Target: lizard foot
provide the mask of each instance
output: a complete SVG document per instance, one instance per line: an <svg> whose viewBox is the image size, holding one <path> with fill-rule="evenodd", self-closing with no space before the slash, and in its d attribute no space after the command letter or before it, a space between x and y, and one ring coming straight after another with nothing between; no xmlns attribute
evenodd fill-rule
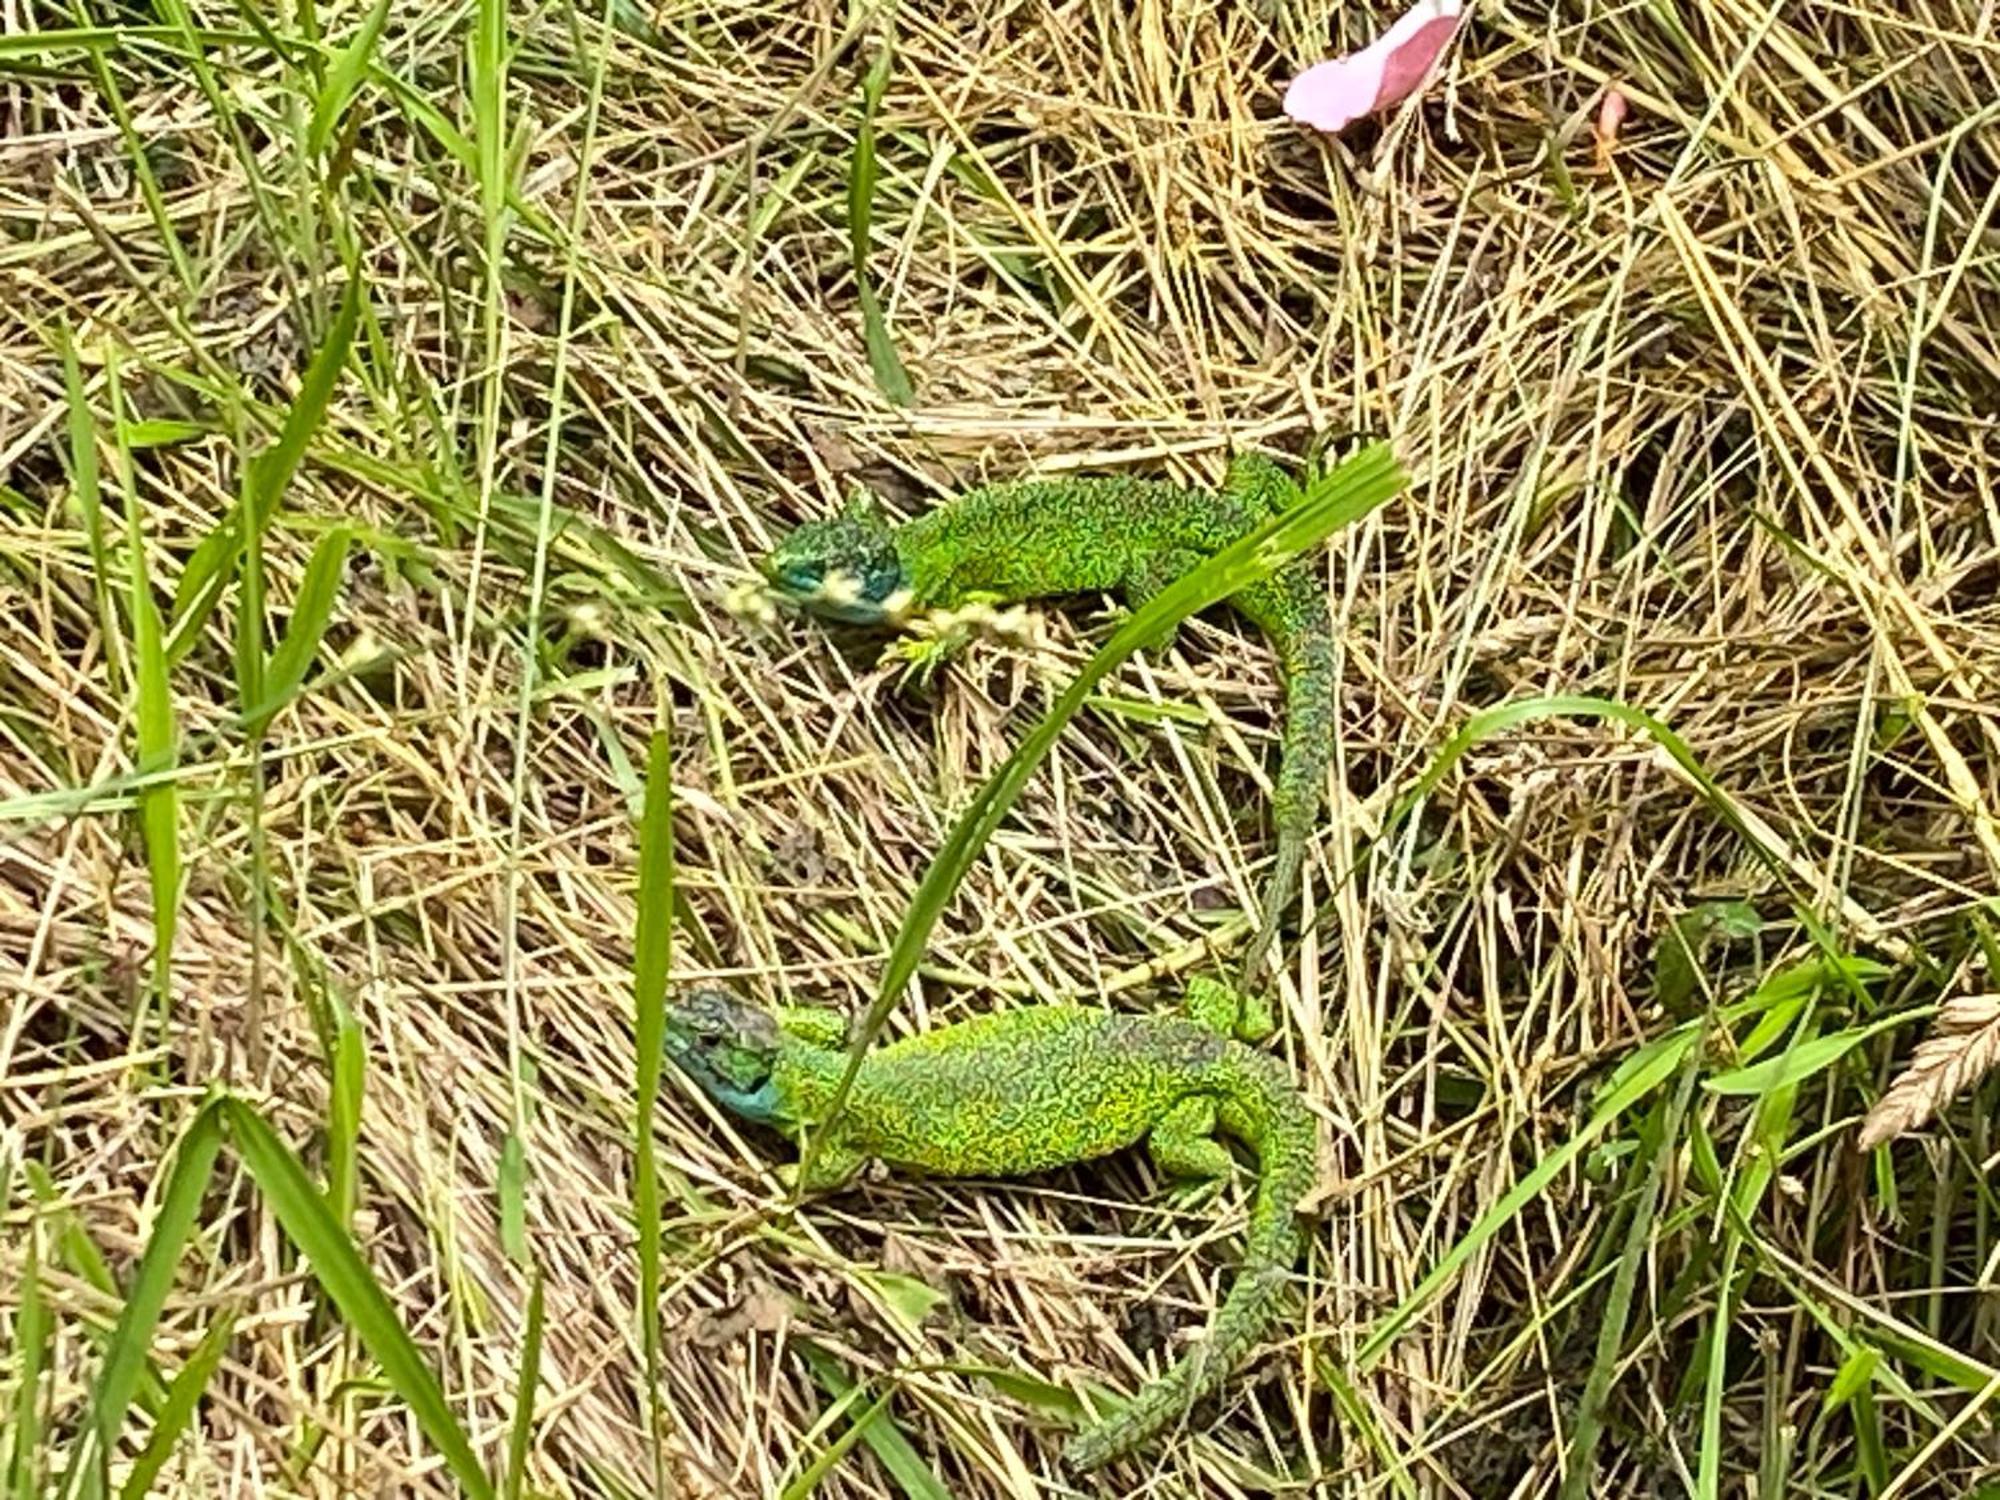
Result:
<svg viewBox="0 0 2000 1500"><path fill-rule="evenodd" d="M938 672L981 637L1025 641L1031 634L1028 611L1019 607L999 608L997 598L975 595L955 609L934 611L909 622L905 632L887 645L882 656L883 665L898 663L897 685L904 688L914 681L919 687L927 687Z"/></svg>
<svg viewBox="0 0 2000 1500"><path fill-rule="evenodd" d="M1249 1043L1263 1042L1276 1032L1276 1021L1269 1001L1261 995L1237 989L1212 978L1196 977L1188 980L1181 1009L1191 1019L1219 1034Z"/></svg>

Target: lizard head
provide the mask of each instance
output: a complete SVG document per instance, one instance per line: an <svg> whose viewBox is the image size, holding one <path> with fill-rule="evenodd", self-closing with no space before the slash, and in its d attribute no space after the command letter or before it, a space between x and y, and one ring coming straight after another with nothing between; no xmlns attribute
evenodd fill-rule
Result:
<svg viewBox="0 0 2000 1500"><path fill-rule="evenodd" d="M911 603L909 587L889 522L870 501L858 497L832 519L804 523L783 539L762 565L768 584L780 595L818 615L843 622L864 625L896 623Z"/></svg>
<svg viewBox="0 0 2000 1500"><path fill-rule="evenodd" d="M667 1008L665 1033L667 1054L717 1103L742 1118L769 1124L785 1124L773 1075L783 1039L778 1021L770 1012L719 988L694 988Z"/></svg>

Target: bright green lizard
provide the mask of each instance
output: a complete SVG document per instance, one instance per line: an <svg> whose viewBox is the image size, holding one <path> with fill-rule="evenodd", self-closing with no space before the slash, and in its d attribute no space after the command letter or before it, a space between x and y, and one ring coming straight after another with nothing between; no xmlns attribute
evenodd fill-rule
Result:
<svg viewBox="0 0 2000 1500"><path fill-rule="evenodd" d="M836 1188L869 1159L937 1176L1010 1176L1097 1159L1145 1140L1155 1165L1170 1175L1216 1177L1230 1172L1233 1158L1215 1135L1218 1128L1254 1150L1261 1169L1240 1270L1203 1344L1111 1416L1073 1437L1063 1452L1070 1465L1086 1471L1128 1452L1175 1423L1243 1359L1268 1324L1299 1247L1296 1210L1316 1177L1316 1132L1312 1118L1278 1062L1230 1037L1269 1030L1269 1010L1212 980L1194 980L1182 1015L1137 1016L1070 1005L1033 1006L950 1025L882 1047L864 1057L842 1111L822 1137L807 1188ZM774 1126L797 1139L820 1125L847 1062L844 1018L830 1010L761 1008L719 989L694 989L668 1009L668 1052L709 1097L740 1117Z"/></svg>
<svg viewBox="0 0 2000 1500"><path fill-rule="evenodd" d="M1083 478L1009 482L975 489L908 523L893 526L865 500L832 519L803 524L783 539L763 563L767 583L780 597L824 618L856 624L907 626L920 615L1071 594L1114 591L1133 609L1197 565L1253 530L1301 493L1295 481L1274 462L1252 455L1237 458L1216 490L1132 478ZM1231 597L1230 603L1271 639L1286 687L1286 719L1273 798L1277 853L1240 974L1249 989L1297 886L1304 853L1323 796L1334 728L1336 672L1326 588L1317 566L1303 558ZM951 644L904 653L932 664Z"/></svg>

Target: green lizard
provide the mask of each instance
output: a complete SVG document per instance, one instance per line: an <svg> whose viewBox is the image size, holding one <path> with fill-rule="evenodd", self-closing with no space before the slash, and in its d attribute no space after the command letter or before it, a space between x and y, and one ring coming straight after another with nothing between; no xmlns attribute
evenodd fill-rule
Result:
<svg viewBox="0 0 2000 1500"><path fill-rule="evenodd" d="M807 1188L836 1188L870 1158L937 1176L1013 1176L1100 1158L1144 1140L1163 1173L1212 1177L1230 1172L1233 1158L1214 1135L1218 1128L1252 1148L1261 1166L1241 1268L1203 1344L1112 1415L1074 1437L1063 1450L1070 1465L1086 1471L1130 1451L1176 1421L1240 1362L1268 1324L1298 1249L1297 1208L1316 1176L1316 1134L1313 1120L1276 1060L1230 1037L1269 1030L1268 1009L1212 980L1194 980L1181 1016L1135 1016L1065 1004L1028 1007L950 1025L882 1047L865 1056L841 1113L821 1142ZM719 989L695 989L668 1009L668 1052L710 1098L740 1117L774 1126L795 1138L820 1125L847 1061L844 1019L830 1010L761 1008Z"/></svg>
<svg viewBox="0 0 2000 1500"><path fill-rule="evenodd" d="M849 623L909 626L920 614L1079 593L1116 592L1133 609L1207 558L1249 533L1299 494L1296 482L1273 461L1250 454L1234 460L1223 483L1213 490L1131 478L1083 478L1012 482L975 489L908 523L892 526L869 502L857 502L833 519L803 524L782 540L763 563L767 583L779 596L825 618ZM1304 853L1323 795L1334 727L1336 671L1325 585L1312 562L1299 560L1232 597L1230 603L1271 639L1286 686L1286 719L1273 801L1277 854L1240 973L1249 988L1296 889ZM913 656L952 650L950 643L919 647Z"/></svg>

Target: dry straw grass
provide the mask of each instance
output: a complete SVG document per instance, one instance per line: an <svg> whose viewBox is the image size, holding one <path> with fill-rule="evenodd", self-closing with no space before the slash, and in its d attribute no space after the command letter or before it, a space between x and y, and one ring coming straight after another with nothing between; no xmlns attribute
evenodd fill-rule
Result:
<svg viewBox="0 0 2000 1500"><path fill-rule="evenodd" d="M1209 478L1232 443L1294 451L1327 426L1393 434L1419 483L1329 557L1344 682L1332 808L1310 872L1320 920L1285 956L1282 1048L1326 1126L1329 1177L1292 1320L1195 1433L1127 1473L1149 1493L1432 1495L1553 1494L1594 1366L1609 1383L1585 1494L1968 1494L1993 1469L1989 1087L1909 1144L1858 1157L1851 1130L1919 1028L1879 1035L1793 1085L1661 1093L1552 1175L1361 1368L1354 1356L1432 1267L1585 1120L1608 1068L1676 1023L1652 988L1661 934L1702 901L1755 903L1759 938L1698 944L1694 1009L1810 952L1789 898L1890 975L1784 1013L1795 1043L1982 987L1996 877L2000 342L2000 35L1978 1L1480 7L1462 53L1424 107L1336 146L1273 122L1288 70L1385 23L1376 8L1230 4L707 8L520 11L506 112L519 194L489 323L480 185L423 111L471 132L467 10L393 7L326 176L305 145L324 54L357 36L365 6L268 15L284 60L234 10L202 6L213 94L171 24L101 9L124 38L96 52L20 40L84 16L23 0L0 13L0 1225L0 1315L18 1336L32 1288L54 1324L38 1403L55 1454L72 1442L115 1302L87 1271L129 1276L165 1156L211 1083L240 1089L317 1168L330 1104L313 1008L341 998L366 1042L356 1234L494 1469L516 1405L525 1273L503 1244L503 1141L522 1133L527 1251L547 1275L547 1332L527 1479L543 1495L645 1493L651 1485L631 1217L633 810L648 729L673 725L684 927L676 973L848 1006L865 999L907 898L960 806L1082 658L1088 612L1057 615L1041 642L980 647L929 702L891 693L867 654L814 628L747 629L720 601L777 531L863 481L909 507L985 476L1118 465ZM1131 1387L1215 1306L1242 1206L1172 1197L1132 1162L1020 1186L876 1182L783 1216L769 1152L670 1082L658 1126L666 1177L665 1472L680 1493L777 1494L847 1428L801 1347L864 1392L953 1496L1068 1494L1029 1387L964 1370ZM1155 996L1240 937L1266 846L1274 685L1266 652L1225 616L1189 631L1065 737L941 924L914 1026L1057 994ZM345 242L365 266L371 318L266 547L279 620L330 520L358 535L321 681L272 726L255 828L251 757L232 727L231 602L172 671L186 885L165 1014L145 997L156 930L127 792L135 729L116 561L99 574L65 463L61 329L76 331L91 408L109 433L108 349L134 417L193 424L135 459L138 511L163 603L332 316ZM438 1462L341 1330L249 1181L225 1158L151 1351L169 1380L222 1308L237 1331L159 1492L447 1494ZM1550 720L1482 742L1390 841L1371 842L1389 805L1477 708L1557 692L1618 698L1671 723L1778 856L1789 890L1643 741L1608 725ZM845 181L864 69L893 31L870 262L919 399L900 411L876 393L847 262ZM817 1480L827 1497L921 1493L862 1442ZM1611 80L1633 109L1607 158L1588 126ZM537 592L536 505L546 483L557 523ZM18 1337L0 1363L7 1412L28 1377ZM1689 1055L1714 1079L1748 1023Z"/></svg>

